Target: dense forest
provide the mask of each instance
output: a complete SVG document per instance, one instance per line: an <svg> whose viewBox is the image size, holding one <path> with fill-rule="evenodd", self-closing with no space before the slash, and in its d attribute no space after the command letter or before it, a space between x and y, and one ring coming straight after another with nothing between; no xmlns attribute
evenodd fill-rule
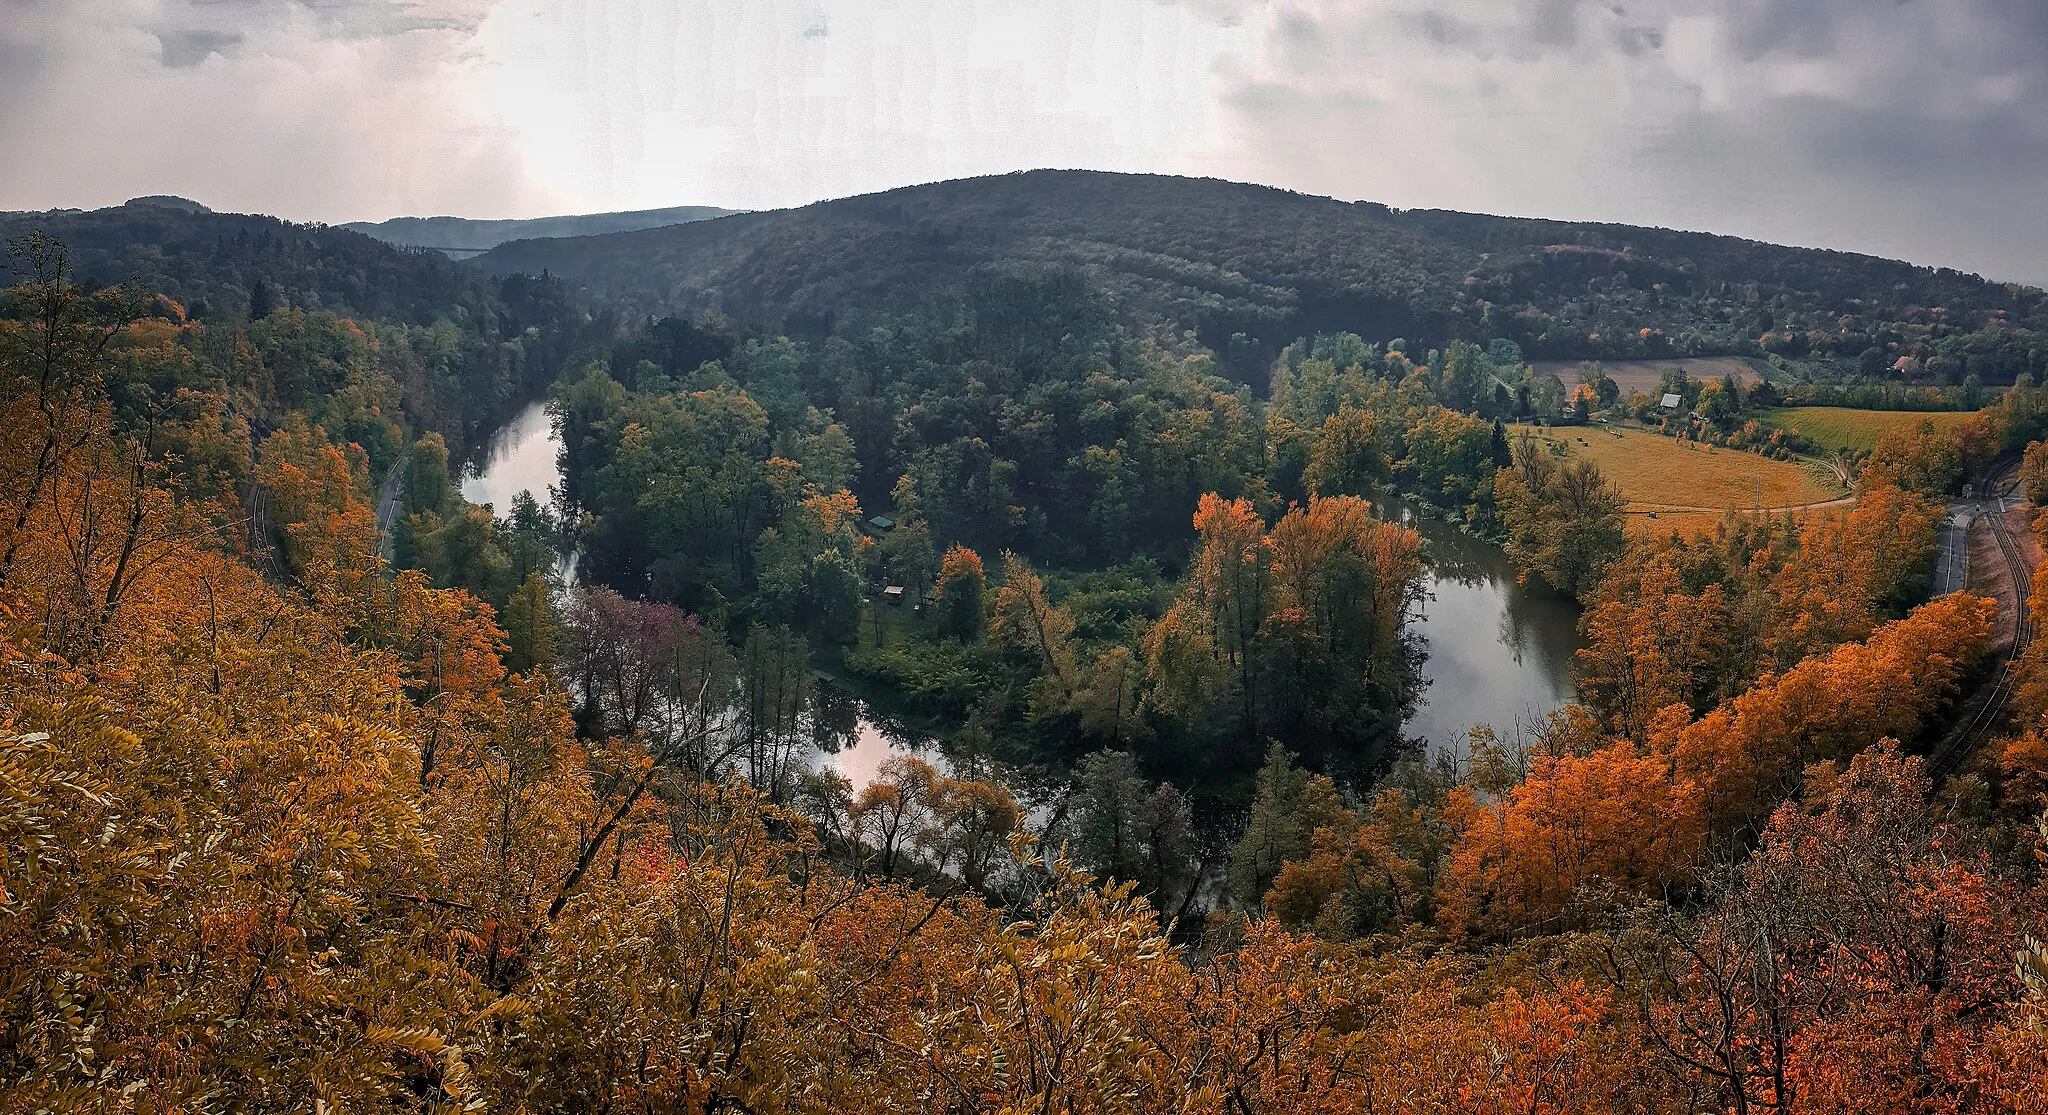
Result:
<svg viewBox="0 0 2048 1115"><path fill-rule="evenodd" d="M458 451L505 416L506 410L547 389L573 352L608 335L617 326L611 314L593 314L561 284L544 277L481 278L436 253L398 250L358 233L258 216L222 214L143 201L105 210L0 214L0 237L10 241L37 231L65 244L76 276L89 287L129 284L159 300L145 312L168 322L212 324L213 343L232 343L237 327L266 321L265 329L294 333L295 365L261 386L251 417L261 426L292 410L322 407L339 395L390 395L340 403L366 412L362 415L325 414L336 430L382 406L387 420L401 407L417 425L441 432ZM349 436L378 452L389 438ZM232 362L216 353L215 365Z"/></svg>
<svg viewBox="0 0 2048 1115"><path fill-rule="evenodd" d="M1585 592L1622 546L1620 499L1595 470L1524 446L1518 460L1503 423L1529 410L1529 371L1464 342L1411 356L1344 333L1291 345L1274 365L1269 402L1218 375L1207 353L1171 351L1137 336L1110 312L1110 295L1075 271L986 273L949 300L933 299L821 342L748 336L674 317L629 333L554 389L552 407L563 435L563 521L578 525L588 579L710 619L737 640L751 627L794 628L904 710L947 731L987 733L1013 761L1070 760L1098 747L1137 753L1145 769L1241 802L1268 740L1280 739L1319 769L1374 770L1401 747L1400 723L1415 701L1417 653L1404 628L1420 597L1420 537L1385 514L1395 498L1509 540L1534 575L1569 593ZM892 584L915 608L862 620L863 600Z"/></svg>
<svg viewBox="0 0 2048 1115"><path fill-rule="evenodd" d="M521 219L482 220L453 217L398 217L376 222L360 221L339 226L397 246L426 248L459 259L477 255L505 242L522 239L596 235L653 228L715 218L733 211L707 206L682 206L653 210Z"/></svg>
<svg viewBox="0 0 2048 1115"><path fill-rule="evenodd" d="M1809 359L1863 374L1954 384L1973 374L1988 385L2048 374L2048 294L1967 275L1845 253L1783 247L1703 234L1422 211L1404 212L1222 181L1076 171L1037 172L930 184L808 206L634 233L507 244L474 262L492 274L548 272L653 314L713 311L795 333L830 332L842 318L882 309L914 293L955 289L980 266L1022 263L1083 270L1113 291L1129 313L1173 339L1191 330L1234 379L1256 383L1276 351L1302 335L1350 331L1380 343L1402 337L1426 348L1506 337L1532 358L1611 359L1724 355Z"/></svg>
<svg viewBox="0 0 2048 1115"><path fill-rule="evenodd" d="M1998 658L2014 619L1970 591L1928 599L1946 500L2016 458L2024 486L2048 496L2048 392L2029 377L1956 425L1900 425L1844 465L1855 499L1805 513L1729 515L1702 532L1625 532L1614 479L1539 437L1533 420L1622 419L1630 402L1593 366L1571 387L1528 366L1527 333L1304 328L1257 356L1258 392L1228 362L1256 355L1170 331L1116 274L1056 257L964 266L803 330L722 314L615 317L586 276L490 279L347 232L138 206L42 220L65 237L16 239L0 355L0 1110L987 1111L2033 1111L2048 1092L2048 644ZM1502 542L1518 569L1585 604L1578 699L1538 725L1477 727L1456 753L1405 747L1421 543L1398 504ZM549 386L565 466L559 499L483 509L462 500L455 463L483 416ZM897 754L863 786L808 761L835 716L818 672L855 678L952 737L946 765ZM1663 416L1674 454L1714 437L1726 453L1783 394L1730 380L1680 386L1698 419ZM2012 714L1956 764L1931 765L1982 684L2006 676ZM1021 761L1054 781L1048 797L1006 777ZM1382 216L1417 239L1455 218Z"/></svg>

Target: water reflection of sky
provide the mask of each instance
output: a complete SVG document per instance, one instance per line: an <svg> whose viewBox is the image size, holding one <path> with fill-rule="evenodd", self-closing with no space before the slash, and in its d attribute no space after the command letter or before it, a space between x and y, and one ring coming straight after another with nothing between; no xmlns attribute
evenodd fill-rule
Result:
<svg viewBox="0 0 2048 1115"><path fill-rule="evenodd" d="M464 477L461 487L462 497L472 503L493 505L494 511L501 516L510 512L513 499L522 491L528 491L544 507L550 500L550 487L558 483L557 452L561 447L544 404L536 402L520 412L515 418L491 437L477 474Z"/></svg>
<svg viewBox="0 0 2048 1115"><path fill-rule="evenodd" d="M821 746L816 761L817 767L828 768L845 777L858 789L879 778L881 765L893 756L912 754L931 764L943 774L953 773L947 758L934 746L917 746L919 741L886 731L881 723L869 718L864 711L846 737L833 741L836 746Z"/></svg>

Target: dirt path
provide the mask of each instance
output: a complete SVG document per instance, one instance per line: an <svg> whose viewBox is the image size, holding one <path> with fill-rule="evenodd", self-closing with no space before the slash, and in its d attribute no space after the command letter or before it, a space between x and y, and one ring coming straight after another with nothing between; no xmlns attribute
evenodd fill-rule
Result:
<svg viewBox="0 0 2048 1115"><path fill-rule="evenodd" d="M1837 507L1853 506L1857 501L1855 496L1843 496L1835 499L1801 504L1760 508L1734 508L1737 513L1746 514L1760 512L1770 514L1816 510ZM1640 514L1652 512L1696 513L1700 512L1719 513L1729 508L1722 507L1636 502L1627 507L1626 514Z"/></svg>

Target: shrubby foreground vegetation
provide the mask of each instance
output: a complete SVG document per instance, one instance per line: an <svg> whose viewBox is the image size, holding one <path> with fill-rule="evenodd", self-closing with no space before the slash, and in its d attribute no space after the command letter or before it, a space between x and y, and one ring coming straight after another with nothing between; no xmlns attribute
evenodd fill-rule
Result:
<svg viewBox="0 0 2048 1115"><path fill-rule="evenodd" d="M1238 399L1181 359L1029 320L990 359L901 356L935 385L890 375L821 407L799 351L783 397L770 374L667 324L676 371L619 357L663 336L637 332L559 389L575 501L619 578L642 577L655 602L595 589L566 598L546 573L562 524L538 506L481 516L447 489L447 452L421 414L379 407L407 480L396 573L381 559L372 455L339 412L257 390L298 358L254 323L216 328L68 282L54 246L29 244L33 271L0 323L0 677L0 1106L8 1110L1005 1111L2042 1111L2048 1083L2048 955L2025 935L2048 922L2044 651L2023 655L2015 731L1937 789L1912 751L1939 735L1983 662L1994 606L1970 593L1923 601L1939 493L1971 458L2039 434L2040 391L2014 392L1965 439L1902 434L1862 464L1857 507L1795 519L1734 517L1705 539L1622 542L1614 492L1594 470L1523 451L1476 413L1490 356L1471 345L1419 359L1340 337L1302 346L1264 415L1182 470L1181 511L1106 544L1078 522L1129 522L1098 489L1026 468L1031 436L1056 460L1172 451L1184 438L1116 424L1227 431ZM1396 486L1503 532L1526 569L1589 602L1584 701L1522 735L1476 734L1466 763L1341 764L1400 704L1390 685L1415 538L1366 504ZM1024 727L1081 754L1054 840L1035 841L1004 786L899 758L864 788L802 770L810 645L846 639L844 577L921 526L930 551L931 654L986 672L963 732ZM1199 724L1256 767L1241 836L1205 855L1183 795L1138 756ZM1179 569L1150 604L1113 604L1131 584L1078 581L1060 604L1035 568L1097 545L1096 563ZM1046 335L1087 346L947 417L958 375L997 375ZM905 532L878 544L854 525L861 497L887 483ZM376 346L351 365L373 396L391 375ZM948 344L996 346L982 312ZM612 516L638 516L656 541L640 552ZM885 436L879 459L863 446L862 405ZM1189 900L1213 872L1213 912Z"/></svg>

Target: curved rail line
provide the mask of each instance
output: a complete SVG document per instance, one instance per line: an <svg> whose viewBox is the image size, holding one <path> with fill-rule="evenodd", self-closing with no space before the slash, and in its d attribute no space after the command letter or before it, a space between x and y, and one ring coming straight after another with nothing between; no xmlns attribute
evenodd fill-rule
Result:
<svg viewBox="0 0 2048 1115"><path fill-rule="evenodd" d="M2017 543L2012 538L2004 520L2005 502L2004 489L2014 468L2008 465L1992 483L1992 491L1998 493L1995 512L1990 515L1990 529L2013 579L2016 614L2015 638L2002 661L1989 696L1966 727L1928 760L1928 772L1938 782L1955 773L1985 741L2002 718L2017 686L2018 660L2034 636L2030 615L2030 572Z"/></svg>

